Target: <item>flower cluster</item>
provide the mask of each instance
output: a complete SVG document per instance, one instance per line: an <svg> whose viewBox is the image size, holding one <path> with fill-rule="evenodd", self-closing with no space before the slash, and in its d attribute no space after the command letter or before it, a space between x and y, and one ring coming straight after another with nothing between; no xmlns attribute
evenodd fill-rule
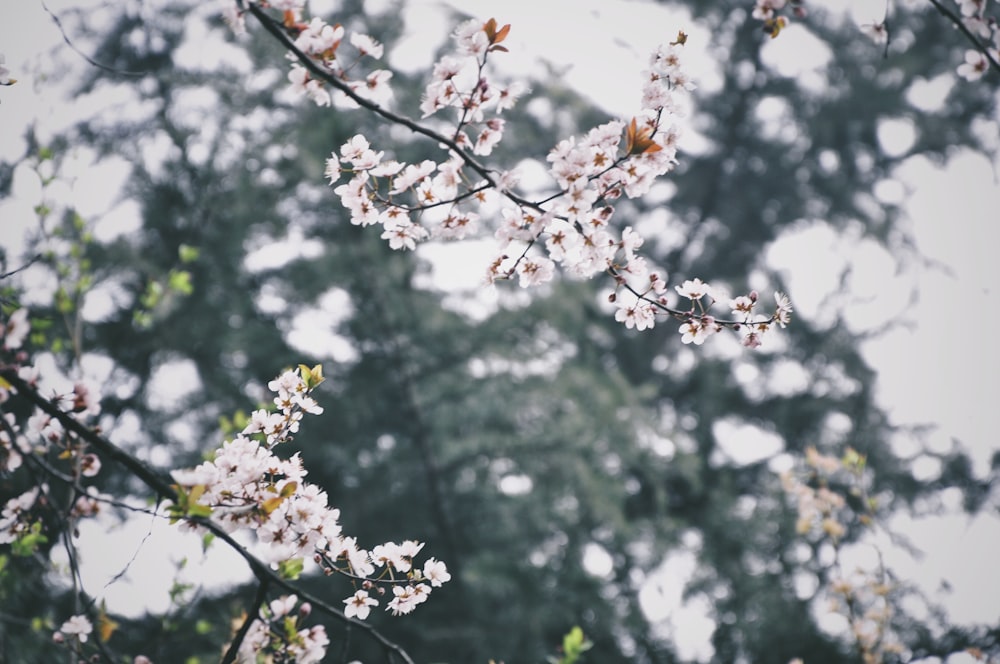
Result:
<svg viewBox="0 0 1000 664"><path fill-rule="evenodd" d="M727 320L719 319L709 312L718 298L710 285L697 278L685 281L674 289L679 295L689 300L691 306L684 312L667 307L666 286L657 273L649 275L649 285L643 293L631 292L632 297L619 298L617 293L613 294L611 300L617 303L616 319L628 326L641 330L653 326L655 311L649 295L656 297L656 303L674 317L682 321L679 331L684 344L702 345L706 340L726 327L743 332L742 344L749 348L761 347L763 335L776 323L783 328L790 322L792 309L789 298L779 291L774 294L776 306L772 314L764 319L754 312L760 298L755 290L728 301L734 318Z"/></svg>
<svg viewBox="0 0 1000 664"><path fill-rule="evenodd" d="M615 210L614 202L621 197L635 198L646 193L656 178L672 170L676 164L676 146L680 130L672 123L677 114L676 92L694 88L681 65L680 48L686 38L682 33L672 45L659 48L651 55L642 93L642 113L628 121L614 120L594 128L581 137L564 138L548 155L549 173L559 187L558 193L547 198L545 204L531 204L509 197L517 206L502 209L503 222L495 233L502 253L488 268L488 282L516 277L523 288L551 280L556 263L569 275L586 279L602 272L613 274L619 287L626 286L640 299L650 286L665 289L664 279L636 252L644 240L632 227L626 227L618 238L611 223ZM640 329L651 328L655 311L655 300L637 301L632 315L622 322Z"/></svg>
<svg viewBox="0 0 1000 664"><path fill-rule="evenodd" d="M297 595L286 595L276 599L261 608L240 646L237 661L250 663L259 661L259 655L271 656L275 662L295 662L299 664L311 664L323 661L329 643L329 639L322 624L306 628L300 627L300 620L310 616L311 606L307 603L302 603L297 611L293 611L298 603Z"/></svg>
<svg viewBox="0 0 1000 664"><path fill-rule="evenodd" d="M298 453L287 459L278 458L273 449L292 439L304 414L322 414L323 410L310 394L323 379L321 368L302 366L285 372L267 385L274 393L275 410L256 410L240 433L217 450L213 459L192 469L172 471L179 498L169 509L174 519L183 519L189 528L203 529L203 519L210 518L229 532L243 530L255 533L258 541L265 545L264 559L280 570L295 569L295 562L311 557L328 574L338 572L348 576L359 590L345 601L347 616L363 619L379 601L367 594L374 587L380 595L386 591L379 583L390 585L395 596L386 609L397 615L410 612L436 588L450 579L445 564L432 558L426 561L422 570L413 567L413 561L425 544L416 541L388 542L369 550L359 547L356 538L343 535L339 521L340 510L329 506L326 492L304 480L306 473ZM319 635L309 643L319 652ZM271 616L286 615L278 611L272 602ZM269 635L268 629L261 628L260 634Z"/></svg>
<svg viewBox="0 0 1000 664"><path fill-rule="evenodd" d="M456 51L443 57L434 67L431 81L426 87L420 108L425 118L447 109L455 109L457 127L451 134L448 154L439 164L431 159L409 165L384 157L385 151L375 151L363 135L355 136L327 161L326 174L333 186L344 173L351 175L350 181L336 187L335 191L350 214L351 222L360 226L381 225L383 237L394 250L414 250L418 242L428 239L461 239L478 230L479 211L463 204L467 201L477 206L487 199L485 192L498 184L485 178L485 168L470 177L464 170L473 161L461 151L467 150L476 155L489 155L503 137L504 121L499 116L513 105L525 89L519 84L504 85L493 80L485 68L489 53L506 50L500 44L507 36L509 26L498 27L493 19L484 25L474 21L463 23L455 32Z"/></svg>
<svg viewBox="0 0 1000 664"><path fill-rule="evenodd" d="M360 97L377 102L386 102L391 96L389 85L392 72L377 68L361 78L351 78L351 72L365 56L377 61L383 57L383 46L367 34L357 33L347 36L344 26L337 24L331 25L321 18L314 17L306 23L303 19L304 0L271 0L269 6L282 12L282 28L293 37L294 48L311 60L312 64L330 76L345 83L347 88ZM342 91L331 91L327 81L315 75L301 63L293 59L293 64L287 76L293 93L307 97L319 106L330 106L336 98L349 104ZM245 32L245 18L239 4L231 0L226 0L223 17L238 35ZM345 38L350 48L343 48Z"/></svg>
<svg viewBox="0 0 1000 664"><path fill-rule="evenodd" d="M849 447L842 458L819 453L813 446L805 450L806 481L789 472L781 474L783 488L795 501L798 513L795 530L803 536L818 532L838 553L834 558L831 580L826 589L830 610L844 615L848 621L851 636L864 664L873 664L884 661L886 655L902 653L903 648L891 629L892 605L889 596L895 591L878 555L879 563L875 569L855 569L848 572L841 565L839 552L846 529L847 519L851 514L845 495L830 488L833 481L843 479L851 495L863 504L863 511L857 514L859 522L865 525L873 524L875 500L868 497L865 487L865 457Z"/></svg>
<svg viewBox="0 0 1000 664"><path fill-rule="evenodd" d="M2 344L1 348L5 350L16 350L22 347L24 341L30 329L30 325L28 322L28 313L27 309L22 308L13 312L8 318L6 322L0 322L0 340L2 340Z"/></svg>
<svg viewBox="0 0 1000 664"><path fill-rule="evenodd" d="M0 414L0 472L11 472L23 465L25 456L35 454L41 457L52 455L73 480L95 477L101 470L101 459L89 450L87 443L65 428L60 420L37 408L28 418L23 428L12 411ZM19 554L30 554L46 541L35 507L48 496L49 485L39 484L6 502L0 513L0 544L12 544ZM28 355L21 349L31 328L27 309L17 309L0 326L0 357L12 360L10 367L17 367L17 376L30 386L37 387L40 378L38 369L24 363ZM98 390L85 380L64 381L65 389L53 391L48 401L81 424L91 420L101 413ZM92 516L98 513L104 497L91 486L83 493L78 493L69 511L70 518ZM0 404L5 403L16 390L6 381L0 379Z"/></svg>
<svg viewBox="0 0 1000 664"><path fill-rule="evenodd" d="M45 495L48 491L48 485L42 484L30 489L16 497L9 499L0 512L0 544L14 543L16 552L18 543L31 544L33 540L39 543L44 543L45 539L39 539L39 535L43 536L40 530L40 524L33 518L32 511L36 504L40 495Z"/></svg>
<svg viewBox="0 0 1000 664"><path fill-rule="evenodd" d="M301 366L267 383L274 395L272 408L254 411L239 434L217 449L213 459L194 468L172 472L176 500L165 505L170 518L196 530L251 531L262 546L262 559L287 578L297 578L308 556L327 574L340 573L350 578L356 592L345 601L345 615L363 620L391 587L385 609L395 615L408 614L451 577L444 562L429 557L420 568L413 563L425 544L413 540L383 543L370 550L359 547L355 538L342 535L339 510L329 507L326 492L305 481L306 472L299 454L284 459L274 453L276 447L293 439L305 414L321 414L323 409L312 396L313 389L323 381L322 368ZM90 487L83 489L78 483L99 473L101 462L65 417L84 423L101 412L95 388L79 381L45 400L67 416L37 408L22 425L11 413L1 413L0 428L0 470L9 473L25 463L25 457L44 459L47 455L68 465L68 472L44 466L56 480L73 485L74 498L64 516L70 520L93 516L111 499ZM276 599L263 608L240 647L244 661L256 661L256 652L274 655L283 661L319 662L329 642L322 627L302 629L292 614L295 596ZM10 544L14 555L30 556L50 541L40 512L53 506L48 483L39 482L0 507L0 544ZM0 360L11 377L16 366L19 386L40 395L38 369L21 363L28 356L21 350L30 328L26 311L16 311L0 324ZM52 637L79 653L93 630L90 620L81 614L68 619ZM13 383L0 379L0 404L17 391ZM309 613L308 604L298 610L300 618Z"/></svg>
<svg viewBox="0 0 1000 664"><path fill-rule="evenodd" d="M992 64L1000 63L1000 31L996 17L986 15L986 7L989 0L954 0L959 7L960 17L955 17L939 6L940 11L962 27L976 48L965 50L963 61L956 69L956 73L970 82L981 78ZM802 18L806 15L802 0L755 0L752 17L763 22L763 30L773 38L777 36L788 23L788 18L781 12L789 4L795 17ZM880 21L860 25L860 31L878 45L887 45L891 37L886 17Z"/></svg>
<svg viewBox="0 0 1000 664"><path fill-rule="evenodd" d="M788 25L788 19L782 11L789 5L793 15L797 18L804 18L806 14L803 0L756 0L752 14L753 18L762 21L764 31L773 38L778 36L782 29Z"/></svg>
<svg viewBox="0 0 1000 664"><path fill-rule="evenodd" d="M696 331L694 317L668 307L666 271L653 269L637 251L644 241L630 225L618 233L612 223L617 199L643 196L657 179L677 166L678 94L696 87L682 65L682 49L688 37L682 32L650 55L637 116L604 123L581 136L562 140L548 153L549 173L558 189L535 203L514 193L520 174L486 167L476 159L490 155L503 136L505 122L502 116L526 90L521 84L497 82L487 66L491 54L502 52L511 28L492 19L464 21L453 33L453 49L435 63L419 107L423 119L440 120L445 110L454 112L445 130L437 131L367 102L361 93L354 99L388 119L436 140L444 154L442 159L405 163L392 158L359 133L346 142L326 162L326 177L356 226L380 226L381 236L394 250L414 250L423 240L460 240L480 231L480 226L492 226L500 250L487 269L486 284L517 278L522 288L551 282L558 267L571 277L589 278L603 271L616 282L617 320L640 330L652 328L658 315L675 316L689 326L684 340L700 344L710 332L723 327L741 329L748 321L717 321L701 317ZM307 23L301 18L302 1L287 0L269 5L282 11L282 27L294 36L292 80L297 89L323 106L330 103L327 86L359 92L337 53L346 36L344 28L314 18ZM362 34L348 38L361 55L380 57L384 48ZM361 87L388 87L389 74L381 72ZM759 333L746 336L746 346L759 347ZM760 11L772 11L785 3L774 0ZM761 320L762 330L777 319ZM346 173L350 180L338 184Z"/></svg>
<svg viewBox="0 0 1000 664"><path fill-rule="evenodd" d="M892 630L893 603L889 600L895 589L886 579L885 570L881 568L873 572L859 569L835 579L829 585L830 600L829 605L830 610L848 616L850 633L860 654L863 664L880 664L887 660L888 655L902 655L905 649Z"/></svg>
<svg viewBox="0 0 1000 664"><path fill-rule="evenodd" d="M830 489L827 484L827 479L843 468L841 460L836 457L821 454L812 446L806 450L806 463L811 470L810 475L814 478L818 478L819 482L805 482L790 472L783 473L781 477L783 488L795 501L798 513L795 530L801 535L807 535L819 529L825 536L837 542L847 532L843 521L846 502L844 496Z"/></svg>
<svg viewBox="0 0 1000 664"><path fill-rule="evenodd" d="M986 6L989 0L955 0L959 5L962 23L969 32L976 37L984 40L988 45L983 49L971 49L966 51L964 55L964 62L957 67L957 74L969 81L975 81L982 77L990 66L990 57L995 61L1000 61L1000 28L995 17L986 15Z"/></svg>
<svg viewBox="0 0 1000 664"><path fill-rule="evenodd" d="M424 119L447 109L455 110L455 129L438 141L447 151L444 160L405 164L388 157L360 133L345 143L327 160L326 175L333 186L347 173L351 179L334 188L355 226L381 226L381 235L393 250L414 250L420 242L431 239L463 239L478 231L486 205L500 199L499 222L492 233L501 246L487 270L486 283L516 278L522 288L544 284L554 278L557 267L574 278L590 278L603 271L615 279L616 320L640 331L654 326L658 315L674 316L683 322L683 342L700 344L720 328L747 329L744 345L758 348L762 334L775 321L786 324L791 307L782 295L776 316L758 320L746 315L735 321L717 320L702 310L683 312L668 307L666 271L653 269L638 251L644 239L629 225L618 234L612 223L617 198L636 198L647 193L655 179L676 167L679 134L677 94L695 87L682 65L683 31L670 44L657 48L651 55L642 90L640 114L627 120L614 120L594 128L582 136L561 140L548 155L549 173L559 189L539 202L530 202L512 192L518 181L518 173L489 171L472 156L489 155L502 137L505 122L499 117L525 90L518 84L501 85L493 80L486 65L490 54L507 50L502 44L511 28L493 20L464 22L454 33L454 49L435 64L420 107ZM299 34L298 49L312 57L326 57L343 37L343 30L310 22L310 29Z"/></svg>
<svg viewBox="0 0 1000 664"><path fill-rule="evenodd" d="M53 640L57 643L64 643L68 637L81 643L85 643L93 631L93 626L89 619L83 615L74 615L64 622L60 628L53 635Z"/></svg>

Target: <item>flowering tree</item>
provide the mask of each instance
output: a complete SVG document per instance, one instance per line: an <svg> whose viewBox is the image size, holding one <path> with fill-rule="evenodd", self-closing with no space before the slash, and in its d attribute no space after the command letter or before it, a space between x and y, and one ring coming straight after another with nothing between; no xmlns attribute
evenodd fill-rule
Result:
<svg viewBox="0 0 1000 664"><path fill-rule="evenodd" d="M964 61L955 69L959 76L971 82L978 80L990 69L1000 73L1000 33L996 17L988 13L988 0L958 0L957 6L938 0L929 0L929 4L946 20L954 25L972 47L964 52ZM808 15L802 0L757 0L752 13L753 18L762 21L764 29L771 37L776 37L789 23L788 12L800 19ZM890 28L890 13L893 3L886 1L883 18L861 26L861 31L876 43L885 47L885 53L888 54L892 32Z"/></svg>
<svg viewBox="0 0 1000 664"><path fill-rule="evenodd" d="M493 80L488 61L502 55L510 28L493 20L464 22L455 33L455 50L439 60L419 102L420 122L389 108L390 72L378 68L361 76L357 70L383 53L375 38L302 15L299 2L273 2L269 7L250 2L230 7L230 23L238 28L250 15L295 57L288 78L294 90L322 107L355 105L429 140L440 152L429 158L405 159L362 133L350 133L325 164L326 175L353 226L378 226L377 236L395 250L412 250L431 239L463 239L484 231L500 242L499 253L485 268L488 283L514 279L526 287L553 283L557 267L571 277L607 276L615 321L653 334L657 320L676 319L682 345L699 345L726 326L738 331L744 346L759 347L771 326L788 324L791 305L781 292L760 316L761 297L754 291L730 298L696 278L667 279L666 271L638 253L645 241L633 227L620 222L620 209L649 191L656 177L672 172L679 163L674 96L694 86L680 65L685 38L683 33L653 55L638 115L602 123L581 138L563 138L547 156L552 189L534 197L520 192L516 173L484 161L502 149L507 113L525 87ZM4 536L17 555L48 552L52 533L61 533L70 552L74 523L122 500L83 486L102 472L101 460L120 463L162 501L157 513L214 536L241 552L256 577L256 591L224 648L223 659L254 658L259 651L280 660L316 661L326 653L329 639L321 625L305 626L312 610L364 630L392 656L408 659L402 649L362 623L376 606L407 614L450 575L435 557L415 565L422 544L411 540L361 549L356 538L343 535L338 510L331 507L325 492L304 479L310 451L287 458L276 453L297 434L302 415L323 411L311 394L324 377L317 367L282 373L271 386L274 406L235 420L227 441L208 460L188 471L174 470L169 477L154 471L94 431L97 388L75 381L43 387L26 352L28 312L14 308L4 323L6 386L18 408L35 407L37 412L10 412L4 438L7 470L32 470L31 487L8 500L3 517ZM60 617L54 639L78 653L95 652L108 658L116 621L77 587L76 608ZM89 288L88 264L79 258L88 241L83 232L59 260L66 268L55 307L73 321L67 345L82 359L81 302ZM199 260L184 244L177 254L183 266L147 283L132 321L138 330L155 325L169 298L185 298L201 282L182 267ZM332 604L292 584L309 558L322 570L347 577L351 594ZM232 534L250 530L264 546L262 555L251 554ZM637 497L650 484L641 462L628 472ZM412 404L420 372L404 369L400 385ZM824 513L837 509L836 500L824 494L821 506L805 490L797 492ZM857 633L856 639L863 654L891 652ZM845 534L829 514L823 522L824 533L838 542ZM717 301L728 305L732 317L717 317L710 309ZM455 537L442 508L442 538ZM439 465L425 454L427 476L432 479ZM397 364L406 354L399 351L385 355ZM530 555L550 556L541 546ZM632 509L648 510L637 498ZM431 480L429 493L441 488Z"/></svg>

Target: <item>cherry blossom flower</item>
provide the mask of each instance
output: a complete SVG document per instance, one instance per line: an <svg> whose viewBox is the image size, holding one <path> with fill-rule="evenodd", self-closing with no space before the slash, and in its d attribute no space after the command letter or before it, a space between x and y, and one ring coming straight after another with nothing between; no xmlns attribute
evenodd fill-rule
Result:
<svg viewBox="0 0 1000 664"><path fill-rule="evenodd" d="M748 348L755 349L761 346L761 341L760 334L751 329L743 337L741 341L742 345Z"/></svg>
<svg viewBox="0 0 1000 664"><path fill-rule="evenodd" d="M236 36L242 36L246 34L245 17L243 12L234 0L226 1L222 11L222 18L224 22L233 32Z"/></svg>
<svg viewBox="0 0 1000 664"><path fill-rule="evenodd" d="M981 16L985 10L986 0L956 0L960 6L960 13L966 17L977 16Z"/></svg>
<svg viewBox="0 0 1000 664"><path fill-rule="evenodd" d="M434 236L446 239L461 239L475 231L479 217L476 213L454 210L433 230Z"/></svg>
<svg viewBox="0 0 1000 664"><path fill-rule="evenodd" d="M86 642L93 629L92 624L86 616L80 615L75 615L70 618L59 628L59 632L65 635L76 636L81 643Z"/></svg>
<svg viewBox="0 0 1000 664"><path fill-rule="evenodd" d="M711 288L709 284L703 283L700 279L696 278L692 280L685 280L681 286L675 286L675 290L681 295L690 299L693 301L700 300L703 296L707 295L711 296Z"/></svg>
<svg viewBox="0 0 1000 664"><path fill-rule="evenodd" d="M989 67L989 62L985 54L977 50L967 50L965 54L965 62L957 68L958 75L971 82L977 80L983 76Z"/></svg>
<svg viewBox="0 0 1000 664"><path fill-rule="evenodd" d="M662 295L666 292L667 288L666 278L661 276L658 272L651 272L648 277L650 282L650 287L655 294Z"/></svg>
<svg viewBox="0 0 1000 664"><path fill-rule="evenodd" d="M357 590L354 595L344 600L346 607L344 611L345 616L349 618L355 618L362 620L366 619L370 613L371 607L378 605L378 601L370 597L367 591L363 590Z"/></svg>
<svg viewBox="0 0 1000 664"><path fill-rule="evenodd" d="M270 610L272 618L278 618L289 614L298 602L297 596L293 594L280 597L270 602L268 606Z"/></svg>
<svg viewBox="0 0 1000 664"><path fill-rule="evenodd" d="M30 324L27 317L29 313L27 309L22 308L15 311L10 315L5 323L0 324L0 337L3 341L3 348L12 350L20 348L30 329ZM0 71L0 76L2 76L2 71Z"/></svg>
<svg viewBox="0 0 1000 664"><path fill-rule="evenodd" d="M406 191L435 171L438 165L432 160L425 160L418 164L410 164L403 168L401 173L393 179L393 186L389 194L398 194Z"/></svg>
<svg viewBox="0 0 1000 664"><path fill-rule="evenodd" d="M401 615L409 613L413 611L419 603L414 589L411 585L403 586L396 585L392 589L394 597L387 606L387 610L392 612L393 615Z"/></svg>
<svg viewBox="0 0 1000 664"><path fill-rule="evenodd" d="M350 38L350 43L358 49L361 54L369 56L377 60L382 58L383 52L383 45L378 42L368 35L357 33L353 33Z"/></svg>
<svg viewBox="0 0 1000 664"><path fill-rule="evenodd" d="M755 304L755 299L753 299L749 296L739 296L736 298L731 300L729 304L733 315L738 316L748 316L750 315Z"/></svg>
<svg viewBox="0 0 1000 664"><path fill-rule="evenodd" d="M481 155L489 155L502 138L504 123L503 119L493 118L487 121L486 126L478 135L473 149L473 153Z"/></svg>
<svg viewBox="0 0 1000 664"><path fill-rule="evenodd" d="M639 300L629 304L619 300L617 303L619 307L615 315L616 320L625 324L628 329L634 328L640 331L654 327L655 323L655 313L652 307L649 303Z"/></svg>
<svg viewBox="0 0 1000 664"><path fill-rule="evenodd" d="M9 412L2 414L7 426L0 428L0 471L11 472L21 466L22 462L22 458L17 448L17 441L10 438L9 431L17 436L19 429L14 414Z"/></svg>
<svg viewBox="0 0 1000 664"><path fill-rule="evenodd" d="M702 345L712 335L720 331L720 327L712 316L705 315L699 318L691 318L681 325L679 332L682 336L682 343L689 344Z"/></svg>
<svg viewBox="0 0 1000 664"><path fill-rule="evenodd" d="M484 54L489 44L488 38L483 28L483 24L479 20L473 19L464 22L457 27L453 34L459 48L459 52L464 55L468 55L480 57Z"/></svg>
<svg viewBox="0 0 1000 664"><path fill-rule="evenodd" d="M774 18L775 12L783 9L786 4L786 0L757 0L752 14L753 18L761 20L769 20Z"/></svg>
<svg viewBox="0 0 1000 664"><path fill-rule="evenodd" d="M318 55L334 51L346 33L341 25L332 26L319 18L313 18L295 40L296 47L308 54Z"/></svg>
<svg viewBox="0 0 1000 664"><path fill-rule="evenodd" d="M780 327L784 328L791 321L791 314L793 310L788 296L780 292L775 292L776 308L774 316Z"/></svg>
<svg viewBox="0 0 1000 664"><path fill-rule="evenodd" d="M86 454L80 457L80 472L83 477L93 477L100 473L101 465L100 459L96 455L91 453L92 454Z"/></svg>
<svg viewBox="0 0 1000 664"><path fill-rule="evenodd" d="M297 63L295 63L287 75L288 79L291 84L293 92L298 95L303 95L308 97L319 106L329 106L331 103L329 92L324 89L322 82L311 78L307 70L302 66Z"/></svg>
<svg viewBox="0 0 1000 664"><path fill-rule="evenodd" d="M7 501L0 513L0 544L6 544L14 541L22 534L28 531L31 523L25 518L26 513L35 505L39 495L48 492L48 485L43 483L41 486L37 486Z"/></svg>
<svg viewBox="0 0 1000 664"><path fill-rule="evenodd" d="M392 96L392 90L389 83L393 75L391 71L385 70L377 70L368 74L362 82L350 82L349 86L363 98L379 103L386 103Z"/></svg>
<svg viewBox="0 0 1000 664"><path fill-rule="evenodd" d="M415 250L416 246L416 242L428 236L428 232L422 227L412 223L407 217L398 217L390 221L386 221L384 224L385 231L381 234L382 239L387 239L391 249L398 250L402 249Z"/></svg>
<svg viewBox="0 0 1000 664"><path fill-rule="evenodd" d="M67 395L67 400L70 401L70 410L80 417L94 416L99 415L101 411L99 390L89 381L78 381L74 383L72 395Z"/></svg>
<svg viewBox="0 0 1000 664"><path fill-rule="evenodd" d="M543 257L535 257L533 258L527 258L518 263L517 270L519 277L519 284L522 288L526 288L550 281L554 275L554 263L550 259Z"/></svg>
<svg viewBox="0 0 1000 664"><path fill-rule="evenodd" d="M361 134L357 134L340 146L341 161L349 163L353 163L356 160L360 159L362 155L370 151L370 142Z"/></svg>
<svg viewBox="0 0 1000 664"><path fill-rule="evenodd" d="M509 85L500 89L497 94L497 100L494 109L497 114L501 114L505 110L512 108L518 99L530 89L525 85L517 80Z"/></svg>
<svg viewBox="0 0 1000 664"><path fill-rule="evenodd" d="M446 567L445 563L434 558L430 558L424 562L423 571L423 577L429 581L433 587L439 587L444 583L450 580L451 576Z"/></svg>
<svg viewBox="0 0 1000 664"><path fill-rule="evenodd" d="M874 23L864 24L860 26L860 31L878 45L883 45L888 42L889 34L886 26L884 22Z"/></svg>

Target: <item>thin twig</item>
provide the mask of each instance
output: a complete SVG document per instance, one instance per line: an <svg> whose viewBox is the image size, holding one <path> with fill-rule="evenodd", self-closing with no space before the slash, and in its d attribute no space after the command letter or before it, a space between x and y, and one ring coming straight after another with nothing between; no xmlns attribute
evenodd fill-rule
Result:
<svg viewBox="0 0 1000 664"><path fill-rule="evenodd" d="M37 254L29 260L23 265L15 269L2 274L0 274L0 280L5 279L14 275L26 269L36 262L42 259L42 254Z"/></svg>
<svg viewBox="0 0 1000 664"><path fill-rule="evenodd" d="M122 70L111 67L98 62L81 51L69 38L58 16L46 5L44 0L40 0L42 8L48 13L59 30L66 44L75 52L83 58L90 64L95 67L110 73L128 76L144 76L149 72Z"/></svg>

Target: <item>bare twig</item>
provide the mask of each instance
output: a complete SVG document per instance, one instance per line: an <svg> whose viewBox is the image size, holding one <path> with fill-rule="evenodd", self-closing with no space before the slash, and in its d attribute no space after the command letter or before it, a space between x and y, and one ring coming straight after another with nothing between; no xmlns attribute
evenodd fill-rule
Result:
<svg viewBox="0 0 1000 664"><path fill-rule="evenodd" d="M96 61L81 51L69 38L58 16L45 4L44 0L40 0L42 8L48 13L59 30L66 44L75 52L93 66L110 73L127 76L144 76L147 72L133 71L117 69L103 64Z"/></svg>
<svg viewBox="0 0 1000 664"><path fill-rule="evenodd" d="M0 274L0 280L5 279L14 275L26 269L36 262L42 259L41 253L33 257L24 264L19 267L15 269L2 274Z"/></svg>

